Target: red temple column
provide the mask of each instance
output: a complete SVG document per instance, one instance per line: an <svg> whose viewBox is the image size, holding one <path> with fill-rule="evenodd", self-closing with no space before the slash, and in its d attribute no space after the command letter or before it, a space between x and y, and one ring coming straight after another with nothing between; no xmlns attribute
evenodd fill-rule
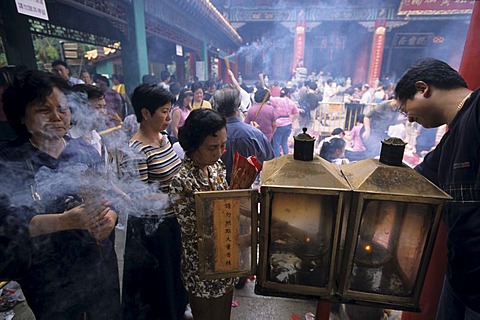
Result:
<svg viewBox="0 0 480 320"><path fill-rule="evenodd" d="M402 320L434 320L443 285L443 281L446 269L447 259L446 250L446 241L447 233L445 227L442 222L439 229L430 261L422 292L420 298L420 304L421 312L417 313L411 312L402 312Z"/></svg>
<svg viewBox="0 0 480 320"><path fill-rule="evenodd" d="M295 28L294 49L292 69L292 74L295 74L295 69L300 61L304 61L305 43L306 22L305 19L305 13L302 9L298 14Z"/></svg>
<svg viewBox="0 0 480 320"><path fill-rule="evenodd" d="M465 80L472 91L480 87L480 65L478 62L478 57L480 57L480 9L480 1L475 1L465 45L461 63L459 72Z"/></svg>
<svg viewBox="0 0 480 320"><path fill-rule="evenodd" d="M360 83L364 84L366 77L367 79L368 57L368 43L369 42L365 41L360 44L360 45L356 53L356 57L355 68L353 72L352 83L356 84Z"/></svg>
<svg viewBox="0 0 480 320"><path fill-rule="evenodd" d="M380 75L381 68L385 42L386 32L386 21L383 17L382 19L377 19L375 23L373 40L370 59L369 66L369 71L368 76L367 83L373 86L376 79L379 79Z"/></svg>
<svg viewBox="0 0 480 320"><path fill-rule="evenodd" d="M315 314L315 319L320 320L329 320L330 316L331 309L331 305L330 302L319 301L317 305L316 316Z"/></svg>

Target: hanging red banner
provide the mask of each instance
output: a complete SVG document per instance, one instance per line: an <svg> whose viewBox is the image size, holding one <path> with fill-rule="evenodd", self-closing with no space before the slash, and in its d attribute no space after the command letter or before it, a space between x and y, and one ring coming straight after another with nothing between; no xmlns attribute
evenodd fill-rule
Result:
<svg viewBox="0 0 480 320"><path fill-rule="evenodd" d="M295 73L296 68L300 66L303 67L303 63L305 47L305 28L306 30L305 14L302 9L298 14L295 29L294 49L293 62L293 73Z"/></svg>
<svg viewBox="0 0 480 320"><path fill-rule="evenodd" d="M368 79L367 83L373 85L375 80L380 78L380 74L385 41L386 31L386 23L385 19L380 19L376 21L375 25L373 41L370 59Z"/></svg>
<svg viewBox="0 0 480 320"><path fill-rule="evenodd" d="M469 0L402 0L398 11L398 15L434 15L457 14L471 14L474 6L475 1Z"/></svg>

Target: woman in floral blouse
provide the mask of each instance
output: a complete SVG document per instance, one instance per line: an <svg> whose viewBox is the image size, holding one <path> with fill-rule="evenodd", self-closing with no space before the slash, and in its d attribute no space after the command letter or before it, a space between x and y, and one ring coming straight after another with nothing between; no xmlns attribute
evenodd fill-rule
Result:
<svg viewBox="0 0 480 320"><path fill-rule="evenodd" d="M182 275L184 283L189 295L189 299L193 314L195 320L223 320L230 319L230 315L233 292L234 279L200 280L199 273L198 235L197 229L194 193L198 191L205 191L226 190L228 186L226 180L226 173L224 165L220 158L224 151L227 140L226 119L211 109L197 109L192 111L179 131L179 143L186 152L185 158L180 170L172 180L170 188L170 201L176 213L181 227L182 241Z"/></svg>

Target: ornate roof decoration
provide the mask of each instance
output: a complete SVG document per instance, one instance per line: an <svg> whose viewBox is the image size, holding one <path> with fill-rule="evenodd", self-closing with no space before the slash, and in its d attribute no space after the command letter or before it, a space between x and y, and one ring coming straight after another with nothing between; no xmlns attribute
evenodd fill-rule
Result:
<svg viewBox="0 0 480 320"><path fill-rule="evenodd" d="M191 7L193 6L195 10L199 10L202 16L206 17L209 22L214 25L219 27L226 35L237 43L241 43L244 41L235 29L230 23L218 10L209 0L188 0L178 2L178 5L185 7Z"/></svg>

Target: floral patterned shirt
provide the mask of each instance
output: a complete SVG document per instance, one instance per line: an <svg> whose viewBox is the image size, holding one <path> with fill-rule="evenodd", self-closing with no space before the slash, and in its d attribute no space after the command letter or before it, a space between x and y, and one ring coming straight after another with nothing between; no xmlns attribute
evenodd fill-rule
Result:
<svg viewBox="0 0 480 320"><path fill-rule="evenodd" d="M187 291L197 297L206 298L215 298L223 296L226 293L232 290L235 278L207 280L201 280L199 274L199 260L198 243L197 220L194 193L198 191L205 191L226 190L228 187L226 180L226 174L225 167L222 161L218 160L213 166L208 166L209 176L205 177L203 173L187 155L180 170L173 179L170 186L170 202L176 213L181 227L182 239L182 277Z"/></svg>

